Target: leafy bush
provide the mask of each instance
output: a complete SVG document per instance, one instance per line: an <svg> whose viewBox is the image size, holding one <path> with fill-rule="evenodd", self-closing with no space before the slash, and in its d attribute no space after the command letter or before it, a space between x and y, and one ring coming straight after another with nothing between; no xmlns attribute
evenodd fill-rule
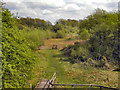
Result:
<svg viewBox="0 0 120 90"><path fill-rule="evenodd" d="M80 39L85 40L89 39L90 35L90 32L89 34L88 30L85 29L85 30L80 33Z"/></svg>
<svg viewBox="0 0 120 90"><path fill-rule="evenodd" d="M63 25L59 23L59 24L54 25L52 29L53 32L58 32L58 31L63 29L64 26Z"/></svg>
<svg viewBox="0 0 120 90"><path fill-rule="evenodd" d="M37 59L35 54L34 53L27 45L28 44L29 44L25 38L21 37L19 31L16 27L16 23L14 19L10 17L12 16L10 12L6 8L4 11L3 9L2 16L3 20L2 27L2 84L3 88L24 88L28 87L27 82L27 80L31 78L32 71L34 64L34 63Z"/></svg>
<svg viewBox="0 0 120 90"><path fill-rule="evenodd" d="M61 51L62 51L64 56L68 57L68 62L69 60L72 64L80 62L84 62L91 57L92 57L90 54L90 53L87 47L89 46L86 44L84 44L84 46L78 42L75 42L75 45L70 45L67 47L62 49Z"/></svg>
<svg viewBox="0 0 120 90"><path fill-rule="evenodd" d="M86 48L82 47L78 47L80 48L77 48L77 50L72 50L72 51L71 53L72 57L74 57L76 63L78 60L79 63L79 61L84 62L90 57L89 52ZM77 61L76 61L76 60L77 60Z"/></svg>
<svg viewBox="0 0 120 90"><path fill-rule="evenodd" d="M113 54L114 50L117 50L117 46L118 44L117 39L118 41L117 37L117 33L116 35L117 29L113 28L115 29L112 30L111 26L107 25L107 23L103 23L99 25L96 25L96 27L94 27L94 36L90 38L90 41L89 42L91 45L90 49L91 53L92 54L97 57L101 57L104 56L104 55L110 59L113 59L114 53Z"/></svg>
<svg viewBox="0 0 120 90"><path fill-rule="evenodd" d="M90 58L94 60L95 60L97 67L102 67L104 66L104 62L102 60L102 56L103 56L107 57L108 61L113 61L118 62L119 55L119 51L118 46L119 45L118 38L118 23L120 23L120 21L118 19L118 13L116 12L108 13L103 10L97 9L96 12L89 16L85 19L81 21L80 26L78 39L80 40L81 39L87 41L87 45L86 43L83 43L83 45L80 45L79 41L78 43L77 41L74 45L63 50L64 54L64 55L68 57L70 61L75 62L83 60L82 61L82 62L85 61Z"/></svg>
<svg viewBox="0 0 120 90"><path fill-rule="evenodd" d="M101 60L103 55L104 56L107 57L110 61L114 60L118 61L119 56L118 51L119 53L118 48L119 43L118 40L118 23L120 23L120 21L118 19L118 14L117 12L113 12L107 13L107 12L103 10L97 9L93 14L89 16L84 20L81 22L80 27L80 31L79 33L80 37L84 40L90 38L89 42L89 46L88 48L93 60Z"/></svg>
<svg viewBox="0 0 120 90"><path fill-rule="evenodd" d="M61 38L65 37L65 32L61 30L59 30L56 35L56 38Z"/></svg>

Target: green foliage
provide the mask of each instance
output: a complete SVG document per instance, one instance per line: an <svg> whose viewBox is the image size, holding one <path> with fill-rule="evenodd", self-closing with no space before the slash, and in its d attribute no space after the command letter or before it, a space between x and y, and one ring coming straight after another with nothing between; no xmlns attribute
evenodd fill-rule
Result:
<svg viewBox="0 0 120 90"><path fill-rule="evenodd" d="M22 18L18 19L18 22L23 25L25 25L29 27L41 28L41 29L45 30L49 28L51 28L52 24L48 21L46 21L41 19L35 18L35 19L27 17L27 18L20 17Z"/></svg>
<svg viewBox="0 0 120 90"><path fill-rule="evenodd" d="M35 53L34 55L33 51L25 44L28 43L26 39L20 36L19 30L16 28L14 18L11 18L12 15L11 14L9 10L5 9L4 9L2 13L3 17L2 15L3 20L2 27L2 84L3 88L23 88L28 87L27 82L27 80L31 78L32 68L33 70L34 63L36 60L37 59Z"/></svg>
<svg viewBox="0 0 120 90"><path fill-rule="evenodd" d="M59 19L56 23L51 30L54 32L57 32L63 30L61 31L65 31L66 34L68 34L75 33L73 34L78 33L79 29L79 26L78 28L79 22L76 20L69 20L71 19L66 20L62 19Z"/></svg>
<svg viewBox="0 0 120 90"><path fill-rule="evenodd" d="M65 26L59 23L55 25L54 25L52 29L53 32L58 32L59 30L63 30L64 27Z"/></svg>
<svg viewBox="0 0 120 90"><path fill-rule="evenodd" d="M76 63L77 62L84 62L85 61L90 57L89 52L86 48L82 47L78 47L80 48L77 48L77 50L73 50L72 48L71 56L74 57Z"/></svg>
<svg viewBox="0 0 120 90"><path fill-rule="evenodd" d="M99 9L96 9L94 13L91 15L90 15L84 20L80 23L80 29L85 28L88 30L92 29L92 26L93 28L96 24L100 24L105 21L106 16L106 12L105 11L98 8Z"/></svg>
<svg viewBox="0 0 120 90"><path fill-rule="evenodd" d="M118 22L119 24L118 17L118 13L116 12L111 12L109 13L105 11L100 9L96 9L96 11L91 15L90 15L85 19L80 22L80 26L79 33L78 33L80 38L79 39L83 40L87 40L87 42L82 45L80 43L76 43L76 44L72 46L67 48L68 49L63 50L64 54L64 55L68 57L70 61L75 62L77 58L77 61L84 61L90 58L92 58L94 60L101 61L103 56L107 57L107 59L111 61L116 61L117 63L119 55L118 54L118 44L119 46L118 37ZM104 63L101 62L102 64L98 64L98 66L100 65L100 67L104 66ZM89 52L89 56L88 54Z"/></svg>
<svg viewBox="0 0 120 90"><path fill-rule="evenodd" d="M61 24L65 26L78 27L79 26L79 22L78 21L73 19L74 20L69 19L67 20L63 19L59 19L56 23L57 24Z"/></svg>
<svg viewBox="0 0 120 90"><path fill-rule="evenodd" d="M70 63L74 64L75 63L84 62L89 58L91 57L90 53L88 49L85 47L89 47L88 46L87 44L83 46L78 42L76 42L75 45L71 45L67 47L62 49L61 51L63 52L63 56L67 57L68 59L66 60L71 62Z"/></svg>
<svg viewBox="0 0 120 90"><path fill-rule="evenodd" d="M60 32L59 30L56 34L56 38L61 38L65 37L65 31L60 30Z"/></svg>
<svg viewBox="0 0 120 90"><path fill-rule="evenodd" d="M87 30L84 30L84 31L80 33L80 39L85 40L89 39L90 37L90 32L89 34Z"/></svg>
<svg viewBox="0 0 120 90"><path fill-rule="evenodd" d="M10 28L14 26L12 25L16 23L15 22L11 17L12 16L9 10L5 8L2 8L2 22L7 24L4 25L8 25Z"/></svg>
<svg viewBox="0 0 120 90"><path fill-rule="evenodd" d="M79 32L79 28L78 27L66 26L65 28L65 32L69 34L74 34L72 33L77 34Z"/></svg>
<svg viewBox="0 0 120 90"><path fill-rule="evenodd" d="M115 59L116 58L112 56L114 56L114 53L113 53L115 49L116 51L118 43L117 40L118 37L117 32L117 27L116 29L115 25L111 27L112 23L111 25L106 24L108 23L103 23L98 25L97 25L93 28L94 32L94 35L96 36L91 37L90 41L88 42L90 42L92 46L91 49L94 48L94 51L91 52L91 54L94 53L96 53L95 56L100 57L104 55L110 59L114 59L113 58ZM92 39L98 39L96 41ZM112 20L111 22L113 23Z"/></svg>
<svg viewBox="0 0 120 90"><path fill-rule="evenodd" d="M32 30L27 31L25 30L21 31L21 36L27 39L27 41L31 44L29 46L32 50L36 50L38 46L44 45L44 41L47 39L49 39L56 36L55 35L55 34L49 30L44 31L46 30L40 30L35 28ZM28 29L30 29L29 27Z"/></svg>

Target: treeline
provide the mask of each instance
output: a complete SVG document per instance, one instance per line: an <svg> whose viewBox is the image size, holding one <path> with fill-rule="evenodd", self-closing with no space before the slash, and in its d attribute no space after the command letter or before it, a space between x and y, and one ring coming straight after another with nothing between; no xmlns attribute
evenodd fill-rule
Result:
<svg viewBox="0 0 120 90"><path fill-rule="evenodd" d="M88 65L90 65L90 63L93 63L93 66L98 67L105 67L103 66L110 68L110 65L108 65L108 62L115 63L112 65L114 65L118 66L119 56L119 50L118 46L120 43L118 41L118 23L120 23L120 21L118 19L118 12L107 12L103 10L99 9L96 9L96 10L93 14L88 16L87 18L82 21L81 22L79 26L79 33L78 33L81 40L84 40L84 44L79 42L76 42L75 45L67 47L62 50L64 54L64 55L68 57L68 61L70 61L72 63L78 63L83 62L87 64Z"/></svg>
<svg viewBox="0 0 120 90"><path fill-rule="evenodd" d="M60 19L56 21L55 25L51 25L53 24L49 21L46 21L42 19L36 18L34 19L29 17L23 18L24 17L18 18L16 17L18 24L17 25L20 30L26 29L28 27L32 29L30 30L34 30L34 28L37 29L47 31L48 30L56 34L56 35L53 36L56 38L61 38L65 37L66 34L74 33L78 33L79 26L80 22L76 20L72 20L70 19L66 20L64 19Z"/></svg>
<svg viewBox="0 0 120 90"><path fill-rule="evenodd" d="M23 29L22 25L26 25L30 27L40 28L47 29L47 28L53 29L53 27L51 26L56 26L56 25L61 24L65 26L79 27L80 22L76 20L66 19L68 20L62 19L60 19L55 22L55 25L52 25L53 24L49 21L46 21L42 19L36 18L35 19L28 17L25 18L21 17L22 18L18 17L17 22L18 20L19 24L18 27L21 29ZM20 27L19 26L20 24L22 26ZM50 28L50 27L51 27L52 28Z"/></svg>
<svg viewBox="0 0 120 90"><path fill-rule="evenodd" d="M21 17L22 18L17 19L19 23L18 25L19 29L23 29L25 25L29 27L40 28L44 29L45 30L49 28L51 28L52 24L51 22L47 21L37 18L34 19L29 17L25 18Z"/></svg>

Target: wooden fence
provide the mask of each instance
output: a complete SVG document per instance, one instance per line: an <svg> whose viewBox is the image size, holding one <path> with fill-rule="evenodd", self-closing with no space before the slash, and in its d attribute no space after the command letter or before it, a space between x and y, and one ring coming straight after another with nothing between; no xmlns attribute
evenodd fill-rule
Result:
<svg viewBox="0 0 120 90"><path fill-rule="evenodd" d="M120 90L120 89L117 89L117 88L111 88L111 87L101 86L101 85L94 85L94 84L54 84L54 82L56 78L56 72L53 75L52 77L51 80L44 80L45 81L45 83L43 83L43 85L38 85L38 86L36 86L35 90L37 89L38 90L38 88L42 88L42 90L46 89L45 90L48 89L48 90L52 88L54 90L54 88L57 88L57 86L71 86L73 90L75 86L89 86L90 90L92 90L94 87L99 87L99 88L96 88L102 90L103 87L103 90L105 89L109 89L109 90ZM43 87L40 86L43 86ZM41 83L42 84L42 83ZM60 88L60 87L59 88Z"/></svg>
<svg viewBox="0 0 120 90"><path fill-rule="evenodd" d="M99 85L87 84L50 84L55 87L56 86L72 86L73 89L75 85L76 86L89 86L91 90L92 90L93 86L96 87L100 87L100 90L102 90L102 88L110 89L114 90L118 90L120 89L108 87Z"/></svg>
<svg viewBox="0 0 120 90"><path fill-rule="evenodd" d="M110 89L114 90L118 90L120 89L108 87L99 85L89 84L53 84L53 82L56 78L55 74L56 76L56 71L53 75L53 76L49 83L50 85L49 86L51 85L52 87L59 86L72 86L72 89L74 89L74 86L89 86L91 90L92 90L93 87L99 87L100 89L101 90L102 90L102 88ZM49 88L49 87L48 87L48 88Z"/></svg>

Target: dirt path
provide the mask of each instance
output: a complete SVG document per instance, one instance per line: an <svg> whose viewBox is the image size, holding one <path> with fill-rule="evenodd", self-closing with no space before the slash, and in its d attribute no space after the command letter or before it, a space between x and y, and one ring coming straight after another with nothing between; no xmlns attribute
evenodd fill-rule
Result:
<svg viewBox="0 0 120 90"><path fill-rule="evenodd" d="M52 74L55 72L58 74L56 74L57 78L57 82L60 83L58 82L62 83L66 83L70 82L68 78L66 76L65 72L64 65L59 62L59 61L61 57L57 57L61 54L60 49L61 49L69 45L74 45L74 42L79 41L74 39L70 40L66 40L71 37L67 37L63 38L55 39L50 39L45 41L45 45L41 47L43 48L40 50L38 50L40 59L42 59L42 61L38 62L39 63L44 64L41 66L46 67L43 69L45 70L41 72L47 72L46 73L46 74L44 73L44 77L43 74L40 73L42 77L43 75L44 78L47 78L48 80L50 79ZM58 45L60 47L57 49L52 49L53 44L54 45ZM44 57L44 61L43 61L42 57Z"/></svg>
<svg viewBox="0 0 120 90"><path fill-rule="evenodd" d="M63 38L52 39L46 40L44 45L43 46L39 46L38 49L38 50L51 49L56 45L57 47L57 49L61 49L68 46L69 45L74 45L75 42L81 42L79 43L83 44L87 41L85 40L80 40L76 39L76 36L74 35L70 36L67 36Z"/></svg>

